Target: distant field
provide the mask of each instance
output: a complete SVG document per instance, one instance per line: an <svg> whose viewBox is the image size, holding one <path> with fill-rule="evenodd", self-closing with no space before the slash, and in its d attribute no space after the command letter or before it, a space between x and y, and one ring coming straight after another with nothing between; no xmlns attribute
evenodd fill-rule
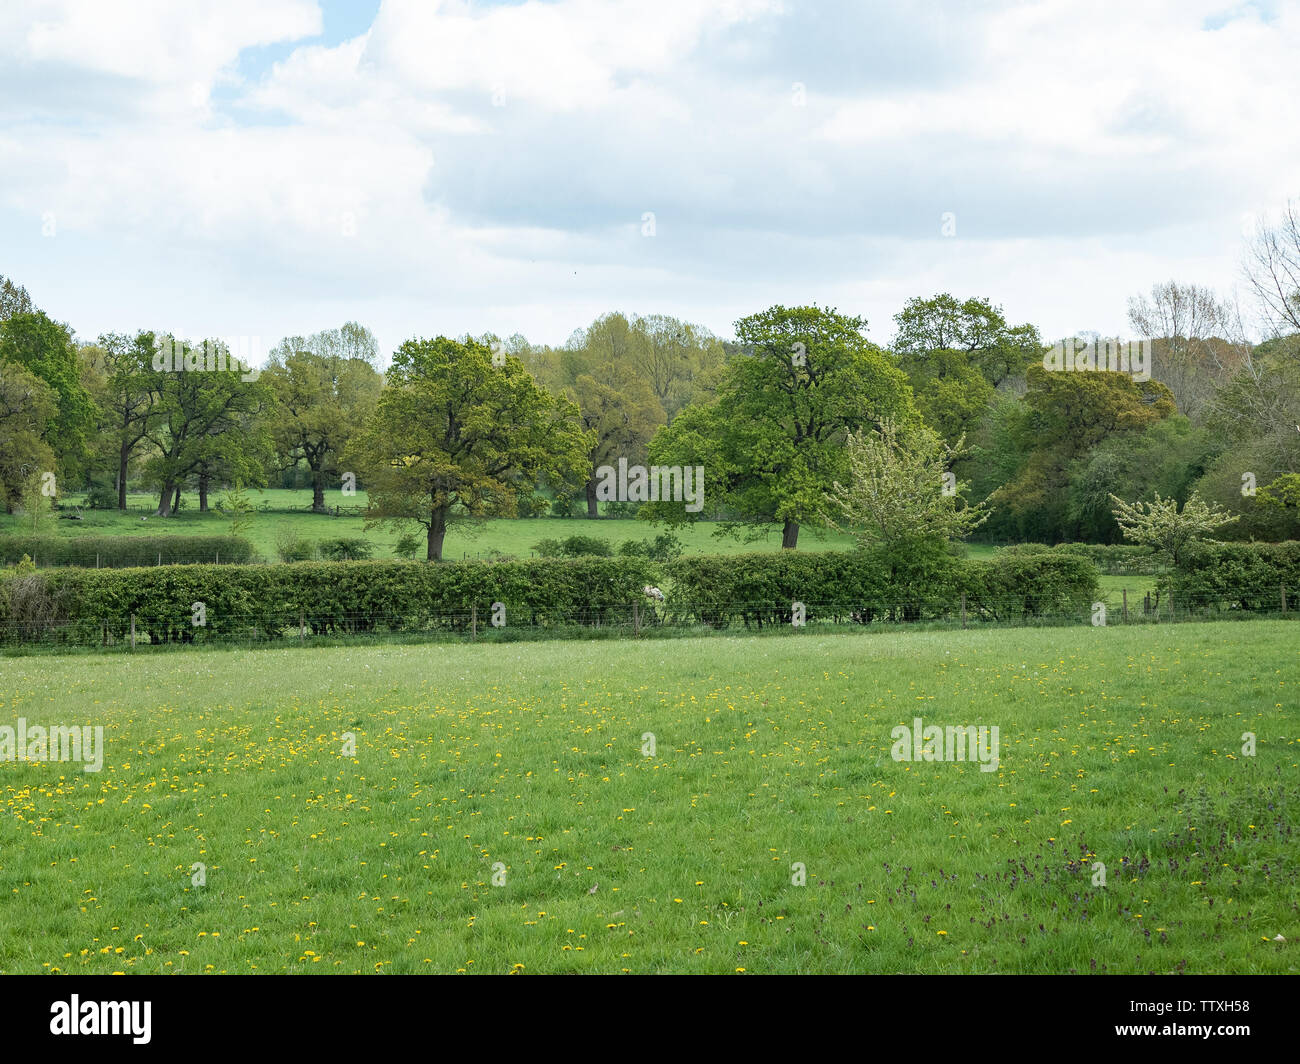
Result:
<svg viewBox="0 0 1300 1064"><path fill-rule="evenodd" d="M607 540L615 550L623 541L651 539L665 528L634 519L546 518L530 519L492 519L475 529L453 524L446 537L443 556L448 560L488 557L496 553L528 558L537 541L584 534ZM337 517L310 513L311 493L307 490L270 489L248 492L257 512L246 535L266 560L277 560L277 537L288 533L311 540L346 537L365 538L374 545L374 558L396 557L394 547L401 533L389 528L364 529L364 520L355 513ZM228 522L217 513L199 514L197 493L183 495L182 511L174 518L162 519L151 516L157 501L154 495L135 494L128 497L128 512L84 510L82 521L53 520L45 531L63 536L95 535L220 534L228 531ZM708 523L675 531L687 554L729 554L780 549L780 529L775 525L764 538L751 542L714 535L717 525ZM1120 610L1123 589L1128 589L1130 609L1137 611L1143 595L1156 589L1154 576L1101 576L1099 582L1108 610ZM849 549L855 544L852 536L837 532L819 533L806 529L801 532L799 550ZM326 506L353 509L367 505L364 491L346 497L339 491L325 492ZM0 533L28 531L22 518L0 513ZM999 548L986 544L969 544L964 548L972 559L990 559ZM75 494L65 501L74 505L82 501ZM212 505L222 493L218 492L209 497Z"/></svg>
<svg viewBox="0 0 1300 1064"><path fill-rule="evenodd" d="M528 558L535 543L544 538L563 538L573 534L592 535L608 540L615 548L624 541L651 538L665 529L634 519L608 520L540 518L487 520L479 530L452 523L443 548L446 560L487 556L495 551ZM392 557L400 532L388 528L364 529L364 521L358 514L335 517L311 513L311 491L272 490L247 493L258 511L246 536L267 560L277 560L276 537L286 531L310 539L365 537L375 545L374 557ZM66 536L91 535L223 534L229 523L217 513L199 514L196 494L184 494L180 514L168 519L149 517L156 506L156 496L131 495L128 512L84 510L82 521L56 520L49 523L48 533ZM730 537L714 537L715 524L704 524L676 532L687 553L707 554L780 549L781 531L777 526L761 541L748 544ZM811 531L803 531L799 540L801 549L835 549L852 546L852 536L832 532L819 538ZM327 507L363 508L367 501L363 491L347 497L339 491L325 492ZM27 531L23 518L0 514L0 533ZM67 503L79 503L80 496L70 496ZM210 504L221 494L213 493ZM422 536L419 527L410 529Z"/></svg>
<svg viewBox="0 0 1300 1064"><path fill-rule="evenodd" d="M1298 648L1294 623L1256 623L717 639L650 642L395 646L25 658L0 662L0 724L104 724L108 752L99 775L66 764L0 763L1 971L8 972L1108 972L1296 972L1300 937ZM971 763L893 761L890 730L919 716L929 725L998 725L1001 760L993 773ZM1258 736L1257 756L1242 753L1245 731ZM355 756L344 755L345 732L356 734Z"/></svg>

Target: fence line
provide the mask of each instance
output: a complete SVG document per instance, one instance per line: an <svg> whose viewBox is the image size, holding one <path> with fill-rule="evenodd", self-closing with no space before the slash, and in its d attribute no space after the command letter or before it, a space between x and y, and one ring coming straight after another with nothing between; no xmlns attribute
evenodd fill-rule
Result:
<svg viewBox="0 0 1300 1064"><path fill-rule="evenodd" d="M226 614L205 604L202 623L196 623L195 603L143 604L131 611L83 619L35 618L0 623L0 646L134 647L142 645L214 645L303 644L310 639L392 638L438 636L463 639L512 638L521 634L563 636L583 629L589 633L637 637L650 633L736 631L846 631L899 630L920 626L956 628L1073 625L1104 627L1250 617L1297 617L1294 590L1280 587L1268 601L1243 610L1219 595L1150 598L1129 605L1125 592L1123 605L1098 613L1096 605L1036 604L1021 594L997 599L968 597L879 603L738 601L697 603L653 600L570 609L539 604L505 606L503 611L484 599L448 611L411 606L370 612L341 610L303 603L284 603L275 608ZM1241 596L1255 598L1255 589L1243 589Z"/></svg>

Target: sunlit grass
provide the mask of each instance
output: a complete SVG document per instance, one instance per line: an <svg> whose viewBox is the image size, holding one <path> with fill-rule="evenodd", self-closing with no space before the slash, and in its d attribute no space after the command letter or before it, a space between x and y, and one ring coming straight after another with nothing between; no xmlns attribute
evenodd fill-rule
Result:
<svg viewBox="0 0 1300 1064"><path fill-rule="evenodd" d="M1297 969L1297 644L1294 624L1258 623L1052 629L620 642L181 651L165 654L0 659L0 723L104 724L109 752L99 775L65 764L0 763L0 970L8 972L624 972L1090 972L1288 972ZM996 773L968 763L893 762L890 730L918 715L927 723L999 725L1001 762ZM1257 734L1257 755L1242 754L1245 731ZM1094 886L1094 862L1106 864L1107 886ZM807 886L792 885L794 864L806 866ZM206 865L206 885L192 885L195 863Z"/></svg>

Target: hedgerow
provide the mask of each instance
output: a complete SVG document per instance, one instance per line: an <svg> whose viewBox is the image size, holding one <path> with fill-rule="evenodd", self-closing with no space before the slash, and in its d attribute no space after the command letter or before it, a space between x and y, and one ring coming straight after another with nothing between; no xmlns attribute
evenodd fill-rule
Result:
<svg viewBox="0 0 1300 1064"><path fill-rule="evenodd" d="M1189 550L1169 580L1178 601L1203 607L1253 611L1281 610L1283 589L1289 598L1288 609L1295 609L1300 595L1300 542L1288 541L1279 543L1200 543Z"/></svg>
<svg viewBox="0 0 1300 1064"><path fill-rule="evenodd" d="M27 555L40 567L69 566L116 568L203 563L222 564L247 564L253 560L256 552L253 544L245 538L225 535L92 536L71 538L43 535L0 535L0 565L14 565Z"/></svg>
<svg viewBox="0 0 1300 1064"><path fill-rule="evenodd" d="M1109 544L1064 543L1053 546L1042 544L1016 544L1000 548L998 558L1027 554L1059 553L1072 554L1088 558L1095 564L1100 572L1112 575L1159 575L1168 568L1163 558L1149 547L1135 544Z"/></svg>
<svg viewBox="0 0 1300 1064"><path fill-rule="evenodd" d="M129 639L133 616L138 638L161 643L229 638L275 639L298 634L422 631L489 626L494 603L503 603L507 624L533 627L566 624L601 624L623 616L630 604L643 599L642 588L654 579L656 570L646 559L582 559L498 563L476 562L436 564L391 561L319 562L242 566L193 565L113 570L67 569L46 571L0 581L0 640L29 641L35 631L40 638L83 645ZM202 603L202 626L195 623L195 603Z"/></svg>
<svg viewBox="0 0 1300 1064"><path fill-rule="evenodd" d="M961 560L943 551L914 550L904 557L891 557L885 550L759 553L721 557L682 557L668 568L672 586L668 607L710 626L725 627L737 619L746 625L791 624L795 601L803 605L805 621L824 620L869 623L875 620L913 621L956 616L964 594L968 616L998 620L1082 613L1097 596L1097 572L1089 560L1070 554L1038 553L989 562Z"/></svg>

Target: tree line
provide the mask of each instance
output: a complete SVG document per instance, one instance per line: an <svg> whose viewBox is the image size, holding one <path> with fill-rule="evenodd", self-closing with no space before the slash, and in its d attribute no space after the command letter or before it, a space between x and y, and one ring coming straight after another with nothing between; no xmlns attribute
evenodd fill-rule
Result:
<svg viewBox="0 0 1300 1064"><path fill-rule="evenodd" d="M870 478L925 478L917 494L892 501L891 522L934 509L934 491L952 499L944 518L952 533L1006 541L1114 543L1123 535L1114 500L1208 500L1233 516L1231 536L1278 540L1300 536L1300 226L1291 213L1253 240L1250 276L1270 329L1262 342L1247 340L1240 309L1200 286L1169 282L1129 301L1132 336L1150 338L1150 379L1114 371L1052 372L1043 365L1047 347L1036 326L1011 323L991 300L942 294L909 300L894 318L894 338L884 347L868 340L864 319L819 306L772 307L736 321L732 340L668 316L604 315L557 347L533 344L521 335L407 340L383 370L375 335L356 322L278 343L263 366L246 373L219 341L196 342L146 330L79 341L70 327L36 308L24 288L0 276L0 494L8 513L41 505L53 473L60 490L88 491L90 505L126 509L128 483L156 492L158 517L174 514L184 490L197 490L201 512L217 487L263 486L291 475L312 486L314 510L324 510L324 490L348 479L367 490L369 521L423 527L429 559L439 559L449 521L579 510L598 516L597 471L619 462L704 468L704 508L691 513L679 501L630 499L606 506L606 514L639 514L670 525L709 519L720 533L753 538L779 526L783 547L796 547L802 529L822 530L885 511Z"/></svg>

